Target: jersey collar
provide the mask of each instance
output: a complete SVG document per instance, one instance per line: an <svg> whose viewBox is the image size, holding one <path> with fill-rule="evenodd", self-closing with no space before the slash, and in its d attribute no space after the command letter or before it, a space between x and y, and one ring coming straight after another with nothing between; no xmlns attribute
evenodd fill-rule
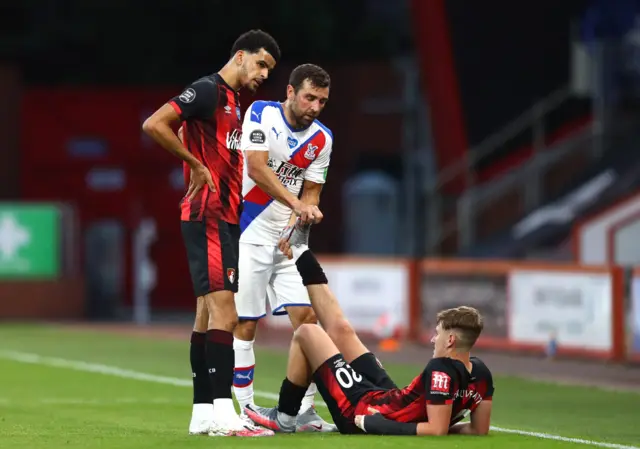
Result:
<svg viewBox="0 0 640 449"><path fill-rule="evenodd" d="M288 121L285 116L283 108L282 103L278 102L277 105L281 113L284 122L291 132L295 133L300 132L307 130L314 122L315 124L315 120L312 122L307 126L303 128L293 128Z"/></svg>

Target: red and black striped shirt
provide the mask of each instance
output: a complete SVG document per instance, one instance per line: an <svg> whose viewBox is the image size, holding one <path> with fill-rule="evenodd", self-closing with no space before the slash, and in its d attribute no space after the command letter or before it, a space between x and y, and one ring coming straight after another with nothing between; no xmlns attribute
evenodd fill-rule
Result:
<svg viewBox="0 0 640 449"><path fill-rule="evenodd" d="M238 93L227 84L218 73L200 79L192 83L179 95L170 100L169 104L175 109L183 123L184 145L194 156L206 166L211 174L217 192L212 192L205 185L191 202L184 197L181 202L181 220L186 221L201 221L205 216L222 220L232 224L238 224L241 212L242 194L243 155L240 150L241 130L241 115ZM184 163L184 184L188 187L190 176L190 167Z"/></svg>
<svg viewBox="0 0 640 449"><path fill-rule="evenodd" d="M463 363L449 358L433 358L427 365L423 372L412 381L407 387L394 389L386 391L373 391L364 395L359 402L355 414L368 414L368 407L374 408L387 418L399 422L413 423L428 422L426 406L430 404L437 405L452 404L451 426L462 420L466 415L475 410L482 400L491 400L494 392L493 379L490 371L480 359L472 356L471 361L473 367L470 374Z"/></svg>

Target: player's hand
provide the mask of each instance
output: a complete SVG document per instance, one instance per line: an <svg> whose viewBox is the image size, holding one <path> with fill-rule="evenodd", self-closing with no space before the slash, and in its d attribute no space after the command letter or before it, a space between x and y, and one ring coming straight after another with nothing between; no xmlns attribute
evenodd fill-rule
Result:
<svg viewBox="0 0 640 449"><path fill-rule="evenodd" d="M372 407L368 407L367 410L367 415L356 415L354 421L357 427L358 427L365 432L366 432L365 425L366 417L369 416L374 415L379 413L379 410L376 409Z"/></svg>
<svg viewBox="0 0 640 449"><path fill-rule="evenodd" d="M295 222L293 225L285 227L281 232L279 237L278 246L280 250L289 260L293 259L293 254L290 246L289 239L293 230L295 226Z"/></svg>
<svg viewBox="0 0 640 449"><path fill-rule="evenodd" d="M354 419L354 422L356 426L366 433L365 425L364 423L366 415L356 415Z"/></svg>
<svg viewBox="0 0 640 449"><path fill-rule="evenodd" d="M368 407L367 410L367 415L356 415L354 421L357 427L366 432L365 425L365 420L366 416L374 415L380 412L376 409L372 407Z"/></svg>
<svg viewBox="0 0 640 449"><path fill-rule="evenodd" d="M211 175L208 169L202 164L201 164L196 167L191 169L190 182L188 190L186 194L188 201L192 201L196 195L206 184L211 191L214 192L216 191Z"/></svg>
<svg viewBox="0 0 640 449"><path fill-rule="evenodd" d="M290 260L293 258L293 254L290 246L288 241L284 239L281 238L278 243L278 247L283 254Z"/></svg>
<svg viewBox="0 0 640 449"><path fill-rule="evenodd" d="M280 250L289 260L293 259L293 253L289 243L288 240L282 239L278 242L278 246Z"/></svg>
<svg viewBox="0 0 640 449"><path fill-rule="evenodd" d="M323 214L322 213L317 206L311 205L306 205L301 203L300 207L294 211L296 215L300 217L300 224L304 225L309 224L317 224L321 222L323 218Z"/></svg>

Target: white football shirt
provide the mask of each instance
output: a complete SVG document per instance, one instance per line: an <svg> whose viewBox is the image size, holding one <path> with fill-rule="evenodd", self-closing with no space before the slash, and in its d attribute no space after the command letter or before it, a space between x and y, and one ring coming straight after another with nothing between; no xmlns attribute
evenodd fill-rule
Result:
<svg viewBox="0 0 640 449"><path fill-rule="evenodd" d="M320 184L325 184L327 170L329 166L333 140L332 131L316 120L304 129L294 129L286 122L281 102L255 101L246 112L242 128L241 151L265 151L269 152L268 165L287 189L297 198L305 180ZM247 165L245 162L243 178L243 210L240 221L241 233L241 242L263 245L277 245L279 234L288 223L292 212L290 208L273 199L261 189L249 178Z"/></svg>

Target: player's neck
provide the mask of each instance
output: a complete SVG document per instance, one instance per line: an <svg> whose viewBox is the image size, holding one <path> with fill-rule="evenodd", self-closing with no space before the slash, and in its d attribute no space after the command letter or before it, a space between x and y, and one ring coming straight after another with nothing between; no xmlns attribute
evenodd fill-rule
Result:
<svg viewBox="0 0 640 449"><path fill-rule="evenodd" d="M290 126L290 127L294 129L299 129L304 127L300 125L299 125L295 119L295 118L292 113L288 101L284 101L286 102L282 103L282 107L284 114L285 119Z"/></svg>
<svg viewBox="0 0 640 449"><path fill-rule="evenodd" d="M218 74L224 81L227 84L236 91L240 90L241 86L240 80L234 67L230 65L233 62L231 61L219 70Z"/></svg>
<svg viewBox="0 0 640 449"><path fill-rule="evenodd" d="M470 352L460 353L453 352L448 356L452 359L457 360L463 363L469 372L471 371L472 367L472 365L470 359Z"/></svg>

